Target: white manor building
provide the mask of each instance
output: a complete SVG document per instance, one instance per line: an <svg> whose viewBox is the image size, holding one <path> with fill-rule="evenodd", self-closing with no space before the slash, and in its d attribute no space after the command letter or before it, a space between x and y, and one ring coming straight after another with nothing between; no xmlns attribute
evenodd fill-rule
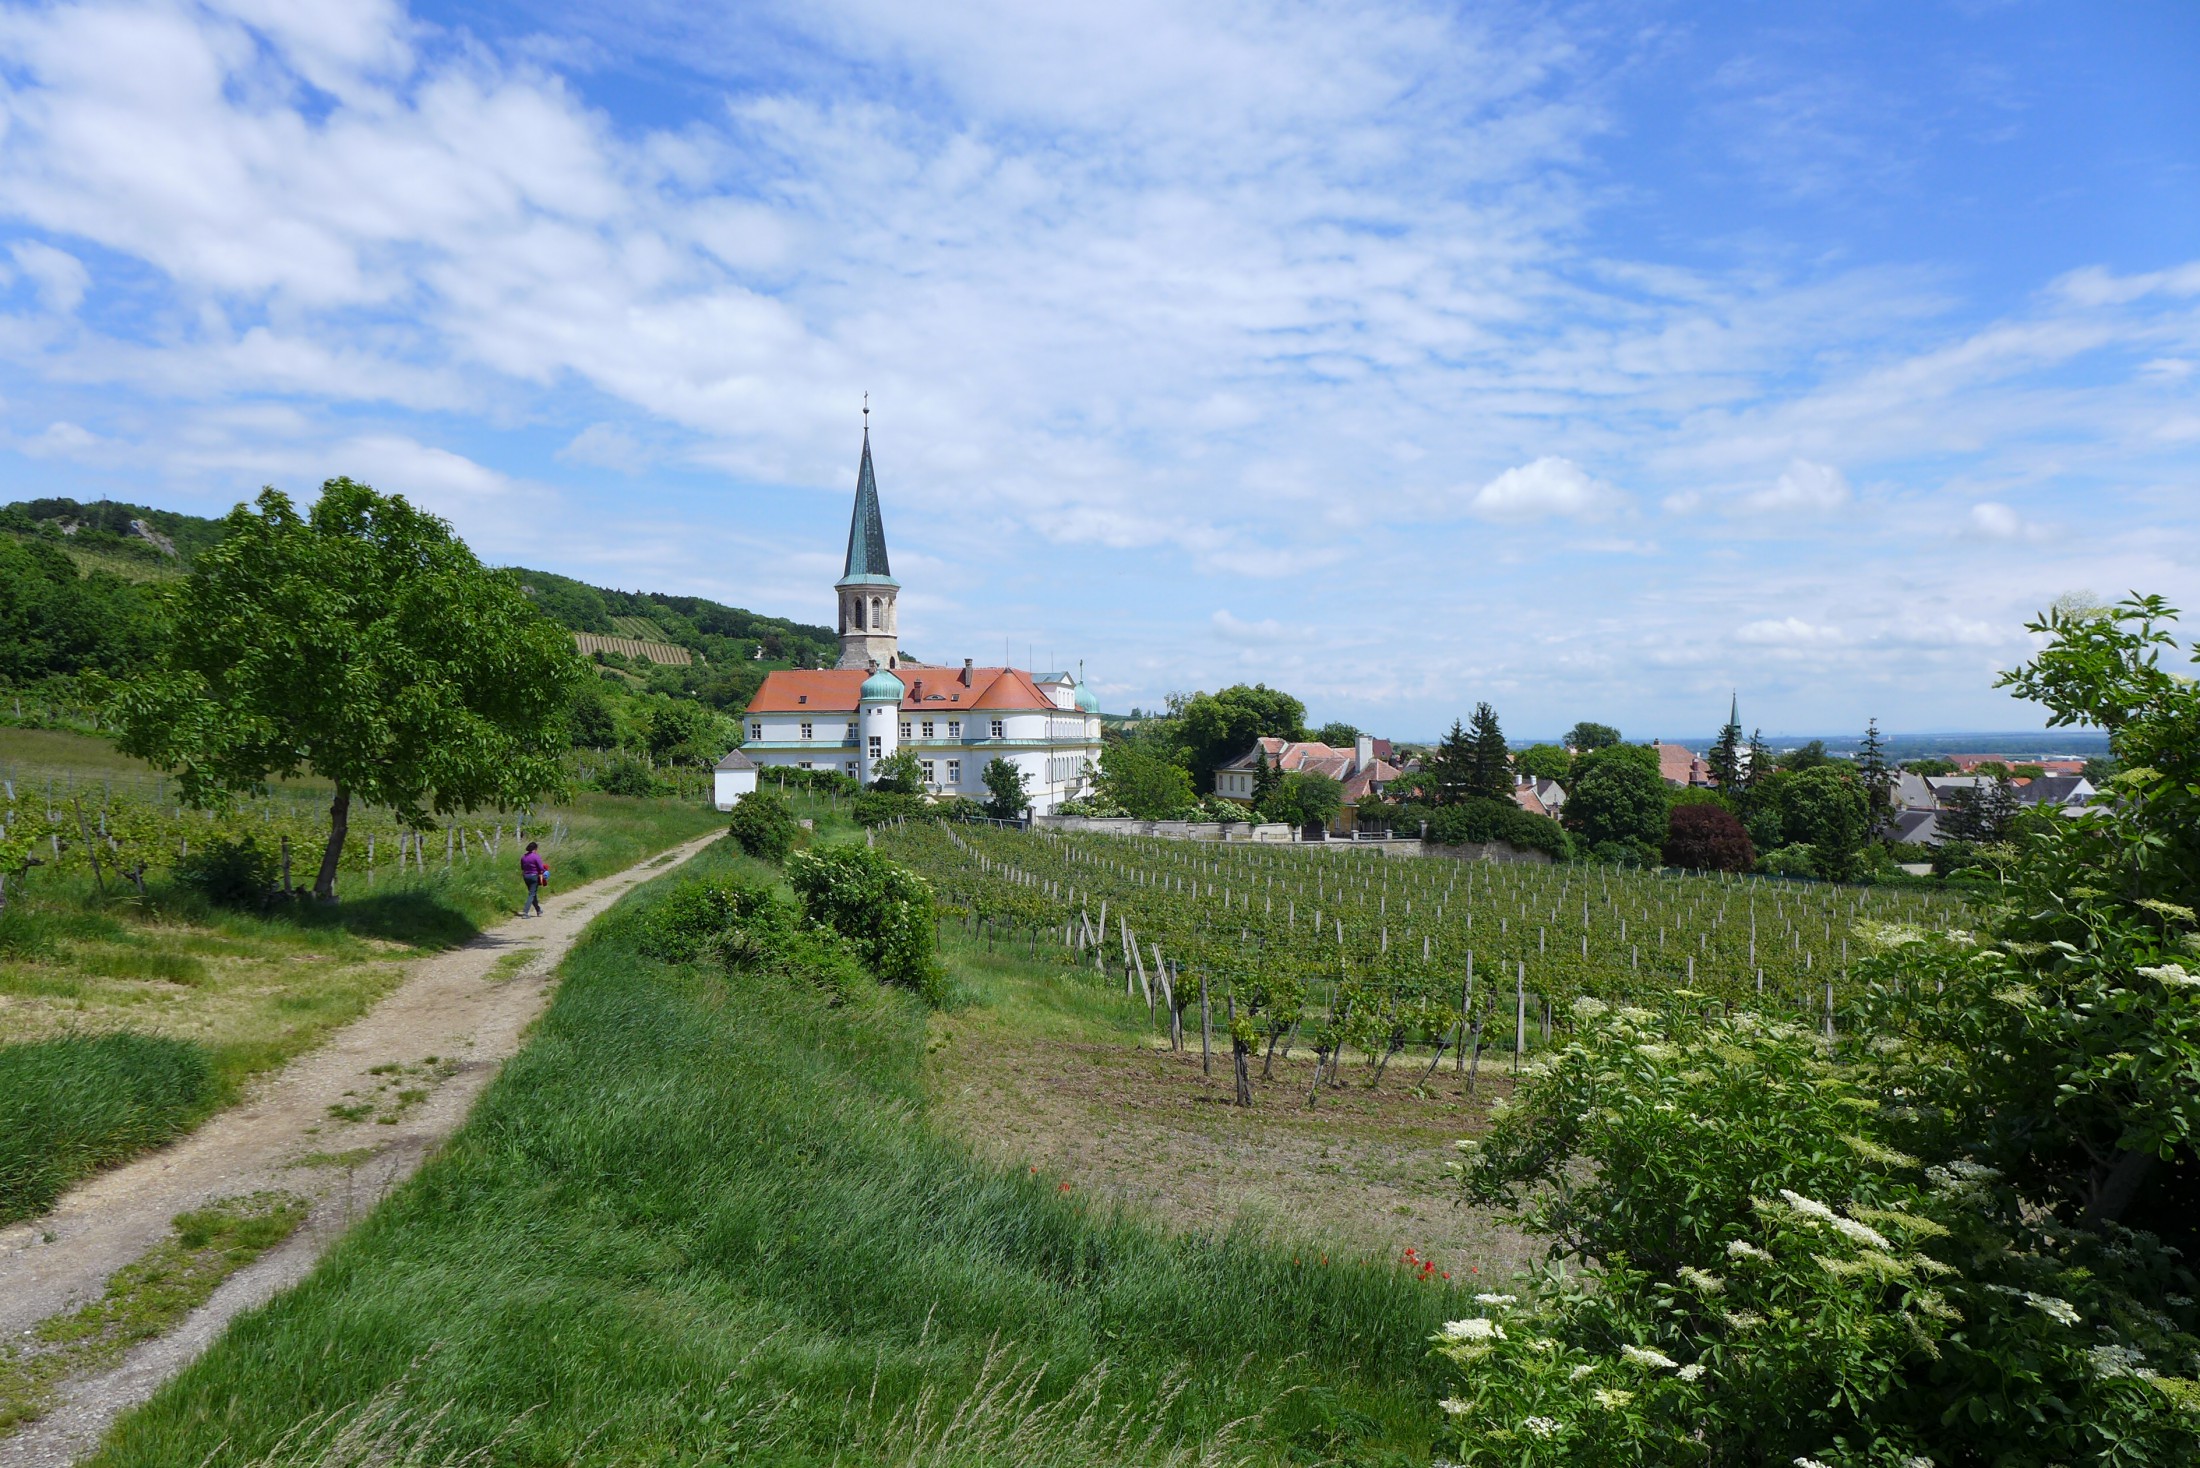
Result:
<svg viewBox="0 0 2200 1468"><path fill-rule="evenodd" d="M899 656L896 582L890 571L866 427L843 577L836 584L841 657L834 670L778 670L769 674L744 714L744 753L767 781L773 768L833 769L869 784L880 761L903 749L915 755L928 791L984 799L983 769L995 758L1008 758L1022 771L1034 814L1045 814L1088 788L1089 770L1101 754L1101 727L1096 697L1067 671L1039 677L1016 667L924 666Z"/></svg>

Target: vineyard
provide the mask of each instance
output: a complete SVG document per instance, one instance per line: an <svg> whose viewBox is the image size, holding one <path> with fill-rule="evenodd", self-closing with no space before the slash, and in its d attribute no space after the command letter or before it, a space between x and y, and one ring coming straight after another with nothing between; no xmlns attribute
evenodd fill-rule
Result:
<svg viewBox="0 0 2200 1468"><path fill-rule="evenodd" d="M1249 1100L1252 1067L1272 1076L1275 1054L1303 1044L1317 1057L1315 1097L1351 1054L1378 1080L1390 1064L1413 1055L1430 1075L1446 1060L1471 1079L1490 1049L1521 1058L1563 1031L1577 996L1648 1005L1747 1006L1834 1030L1851 995L1847 968L1859 927L1943 931L1970 926L1966 905L1941 894L1547 864L1397 860L1342 851L1216 846L933 822L880 829L881 848L926 874L948 914L993 941L1047 948L1116 978L1177 1048L1197 1042L1208 1057L1226 1040L1241 1103Z"/></svg>

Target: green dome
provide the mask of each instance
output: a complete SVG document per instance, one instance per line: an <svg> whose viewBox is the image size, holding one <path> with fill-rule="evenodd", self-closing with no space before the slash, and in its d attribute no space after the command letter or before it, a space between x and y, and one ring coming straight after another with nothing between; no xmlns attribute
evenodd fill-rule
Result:
<svg viewBox="0 0 2200 1468"><path fill-rule="evenodd" d="M903 684L891 671L881 668L870 675L862 684L859 693L859 700L863 702L883 701L900 702L905 694Z"/></svg>
<svg viewBox="0 0 2200 1468"><path fill-rule="evenodd" d="M1086 683L1080 682L1075 687L1074 701L1077 707L1087 713L1098 713L1100 709L1099 702Z"/></svg>

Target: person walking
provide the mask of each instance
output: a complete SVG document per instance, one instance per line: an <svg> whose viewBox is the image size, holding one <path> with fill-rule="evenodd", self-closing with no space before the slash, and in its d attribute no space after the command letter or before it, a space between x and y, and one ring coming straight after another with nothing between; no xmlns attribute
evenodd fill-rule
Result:
<svg viewBox="0 0 2200 1468"><path fill-rule="evenodd" d="M549 869L538 851L538 843L530 841L519 863L528 896L520 916L541 916L542 910L539 899L539 889L548 883Z"/></svg>

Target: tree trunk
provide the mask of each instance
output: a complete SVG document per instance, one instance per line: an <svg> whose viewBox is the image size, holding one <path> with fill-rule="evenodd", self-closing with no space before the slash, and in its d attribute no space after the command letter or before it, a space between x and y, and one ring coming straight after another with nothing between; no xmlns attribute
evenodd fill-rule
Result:
<svg viewBox="0 0 2200 1468"><path fill-rule="evenodd" d="M350 792L338 784L330 808L330 833L315 883L314 896L319 902L332 903L336 901L336 877L348 826Z"/></svg>

